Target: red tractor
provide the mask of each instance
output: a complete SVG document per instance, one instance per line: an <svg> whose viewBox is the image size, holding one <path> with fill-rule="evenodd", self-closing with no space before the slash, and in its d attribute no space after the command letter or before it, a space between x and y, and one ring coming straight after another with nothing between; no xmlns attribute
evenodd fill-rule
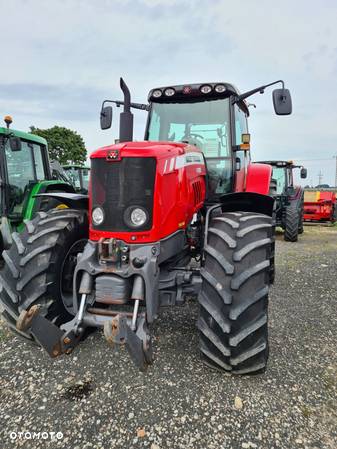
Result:
<svg viewBox="0 0 337 449"><path fill-rule="evenodd" d="M150 328L162 306L182 305L187 296L196 295L200 306L198 322L200 352L205 363L212 367L238 374L263 372L266 367L268 355L268 295L273 269L274 230L272 220L274 199L268 195L272 170L267 164L250 164L247 118L249 114L245 99L273 84L282 82L282 88L273 91L274 111L280 115L291 114L291 96L281 80L241 94L232 84L221 83L192 84L157 88L150 91L148 105L131 103L129 90L121 78L124 101L112 101L125 109L120 116L120 143L101 148L91 155L91 177L89 195L53 193L46 194L68 205L68 209L41 212L34 220L27 222L23 234L14 233L12 247L4 253L5 266L0 273L0 296L3 318L24 337L37 341L53 357L72 351L88 327L102 327L108 343L125 345L137 366L143 371L153 360ZM149 111L144 142L133 142L133 122L132 107ZM101 127L105 130L111 126L112 109L107 100L102 104Z"/></svg>
<svg viewBox="0 0 337 449"><path fill-rule="evenodd" d="M259 162L273 166L272 179L270 189L270 193L275 199L275 222L276 226L281 227L284 231L284 240L295 243L298 239L298 234L303 234L303 214L304 192L303 187L294 184L294 175L295 169L300 169L300 175L303 180L307 177L307 169L302 166L296 165L291 161L283 161L265 161Z"/></svg>

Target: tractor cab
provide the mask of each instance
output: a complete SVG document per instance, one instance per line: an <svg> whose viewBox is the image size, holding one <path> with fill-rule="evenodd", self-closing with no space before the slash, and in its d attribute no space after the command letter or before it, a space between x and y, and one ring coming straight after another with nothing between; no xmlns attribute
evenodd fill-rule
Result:
<svg viewBox="0 0 337 449"><path fill-rule="evenodd" d="M272 175L270 187L270 195L275 198L275 209L276 225L280 227L284 230L284 236L285 240L295 242L298 238L298 234L303 233L303 219L304 197L304 191L302 187L294 185L294 170L300 168L300 175L303 180L307 177L307 169L302 166L293 164L293 161L262 161L258 163L272 166Z"/></svg>
<svg viewBox="0 0 337 449"><path fill-rule="evenodd" d="M112 116L112 108L105 103L114 103L119 107L124 104L124 110L121 114L120 129L120 141L132 141L133 118L130 108L140 109L148 111L148 117L144 140L155 142L174 142L185 143L195 146L203 152L205 163L207 167L207 200L214 201L225 194L246 189L246 182L247 172L250 161L250 138L247 120L249 110L245 99L256 93L264 93L265 88L278 83L282 83L282 89L274 89L273 94L273 101L276 114L281 115L289 115L292 109L290 93L285 87L282 79L241 94L232 84L222 82L179 85L155 88L150 91L148 97L148 104L131 103L129 90L121 78L121 87L124 93L124 101L105 100L102 105L101 116L101 129L107 129L111 126Z"/></svg>
<svg viewBox="0 0 337 449"><path fill-rule="evenodd" d="M263 161L259 163L264 163L272 166L272 181L274 185L274 188L276 195L287 195L293 193L294 189L294 170L298 168L300 169L300 177L304 180L307 176L307 169L302 166L293 164L293 161Z"/></svg>
<svg viewBox="0 0 337 449"><path fill-rule="evenodd" d="M79 165L64 165L63 169L69 179L75 188L76 191L83 194L87 194L89 186L90 168L85 166Z"/></svg>
<svg viewBox="0 0 337 449"><path fill-rule="evenodd" d="M1 220L0 237L0 254L7 245L2 242L10 235L10 229L15 230L20 230L23 226L23 220L28 219L32 219L37 211L50 209L51 203L56 203L49 198L35 198L36 194L43 193L53 190L58 190L71 192L75 191L67 184L53 180L50 168L47 149L47 141L39 136L9 128L12 121L11 116L5 116L6 127L0 127L0 216Z"/></svg>
<svg viewBox="0 0 337 449"><path fill-rule="evenodd" d="M232 100L234 95L240 95L232 84L218 83L210 83L208 84L199 84L183 85L153 89L149 95L149 117L144 139L152 141L162 141L185 142L195 146L202 150L207 164L208 180L208 196L212 197L222 195L233 191L234 173L234 166L233 147L242 143L242 134L248 134L247 118L249 114L248 107L244 101L240 101L234 104Z"/></svg>
<svg viewBox="0 0 337 449"><path fill-rule="evenodd" d="M42 181L51 179L49 164L47 158L46 150L47 142L38 136L7 128L0 128L0 142L1 150L0 154L1 162L1 176L2 182L0 207L2 215L8 216L13 223L22 222L33 188Z"/></svg>

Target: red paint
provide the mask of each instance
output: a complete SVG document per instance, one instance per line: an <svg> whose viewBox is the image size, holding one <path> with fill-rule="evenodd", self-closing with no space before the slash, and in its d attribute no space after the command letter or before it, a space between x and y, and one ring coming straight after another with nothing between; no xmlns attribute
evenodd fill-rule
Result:
<svg viewBox="0 0 337 449"><path fill-rule="evenodd" d="M335 222L334 211L337 206L336 199L336 193L329 191L316 192L319 193L317 201L304 201L304 221L328 221Z"/></svg>
<svg viewBox="0 0 337 449"><path fill-rule="evenodd" d="M206 172L204 163L196 163L176 168L184 158L193 152L203 154L200 150L193 146L182 143L164 142L147 142L132 142L103 147L92 154L90 158L104 158L113 150L119 150L119 157L153 157L157 159L157 164L154 191L153 222L151 230L140 232L117 232L97 231L92 228L90 215L90 239L96 241L102 238L117 238L129 243L141 243L156 242L170 235L180 229L185 229L191 221L193 214L202 207L205 197L205 178ZM91 212L91 195L89 195L89 209ZM196 204L195 200L195 191L199 197ZM199 183L197 188L193 188L193 183ZM114 164L114 160L110 160L105 163Z"/></svg>
<svg viewBox="0 0 337 449"><path fill-rule="evenodd" d="M265 164L253 163L255 164L249 163L247 169L246 184L246 188L244 188L244 169L242 169L236 173L235 191L238 192L243 192L243 191L263 194L264 195L268 195L269 193L271 177L272 177L272 166Z"/></svg>

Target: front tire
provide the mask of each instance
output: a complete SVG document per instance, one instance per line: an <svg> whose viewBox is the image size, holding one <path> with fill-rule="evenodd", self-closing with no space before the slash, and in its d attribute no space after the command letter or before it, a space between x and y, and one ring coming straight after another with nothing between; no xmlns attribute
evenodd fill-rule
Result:
<svg viewBox="0 0 337 449"><path fill-rule="evenodd" d="M286 209L285 218L285 223L284 240L287 241L291 242L295 242L298 240L299 226L299 214L297 208L290 206L289 205Z"/></svg>
<svg viewBox="0 0 337 449"><path fill-rule="evenodd" d="M9 250L3 251L4 266L0 273L0 309L3 317L11 329L27 339L33 339L32 335L16 330L16 322L22 310L27 310L36 304L40 306L40 313L58 326L72 318L63 304L71 295L71 267L76 259L76 252L82 250L88 238L88 227L87 212L69 209L58 210L54 209L48 212L39 212L33 220L25 222L25 230L21 233L13 233L13 243Z"/></svg>
<svg viewBox="0 0 337 449"><path fill-rule="evenodd" d="M205 259L201 272L203 280L202 288L198 298L200 305L200 312L197 325L199 330L200 340L200 349L203 361L209 366L236 374L256 374L265 370L268 357L268 297L270 278L269 274L273 232L272 218L266 215L244 212L227 212L215 217L210 221L207 239L204 249Z"/></svg>

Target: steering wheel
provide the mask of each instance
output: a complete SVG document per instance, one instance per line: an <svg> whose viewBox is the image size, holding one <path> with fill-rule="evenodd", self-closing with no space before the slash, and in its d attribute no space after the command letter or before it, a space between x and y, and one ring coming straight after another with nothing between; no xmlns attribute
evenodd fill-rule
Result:
<svg viewBox="0 0 337 449"><path fill-rule="evenodd" d="M201 139L204 140L204 136L201 135L196 133L191 133L188 135L186 135L182 137L181 141L186 141L190 144L200 147L201 150L203 146L203 142L199 140Z"/></svg>
<svg viewBox="0 0 337 449"><path fill-rule="evenodd" d="M183 136L182 140L187 140L190 138L188 137L193 137L200 138L204 140L204 136L201 135L196 133L191 133L187 136L188 135Z"/></svg>

